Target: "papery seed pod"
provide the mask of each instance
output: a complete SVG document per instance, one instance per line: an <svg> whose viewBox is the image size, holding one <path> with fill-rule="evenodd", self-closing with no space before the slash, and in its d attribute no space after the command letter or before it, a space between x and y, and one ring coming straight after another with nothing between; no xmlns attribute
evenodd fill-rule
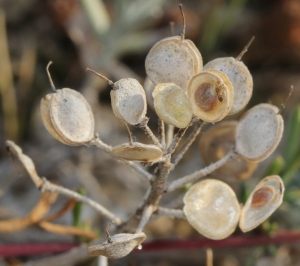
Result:
<svg viewBox="0 0 300 266"><path fill-rule="evenodd" d="M210 128L201 136L199 144L201 155L205 165L209 165L219 160L225 156L235 145L235 141L236 129L238 122L236 121L224 121L215 125ZM213 172L214 176L222 179L227 178L237 180L244 180L250 177L257 168L258 164L253 162L250 162L240 157L241 158L233 158L225 163L224 165Z"/></svg>
<svg viewBox="0 0 300 266"><path fill-rule="evenodd" d="M113 89L110 94L112 107L114 114L122 121L131 125L135 125L139 124L144 120L146 113L147 107L145 91L141 85L136 79L130 78L122 79L114 83L110 80L104 76L88 68L86 70L90 71L102 78L108 81L109 85L113 86Z"/></svg>
<svg viewBox="0 0 300 266"><path fill-rule="evenodd" d="M265 178L258 183L250 195L244 207L242 207L240 220L239 225L240 229L244 232L250 231L266 220L281 204L283 199L284 189L284 185L280 177L276 175L272 175Z"/></svg>
<svg viewBox="0 0 300 266"><path fill-rule="evenodd" d="M101 244L93 246L88 247L88 255L93 256L103 256L107 257L111 259L118 259L123 257L129 254L133 249L137 247L146 239L146 235L142 232L138 233L132 234L117 234L111 237L110 241L106 241Z"/></svg>
<svg viewBox="0 0 300 266"><path fill-rule="evenodd" d="M146 97L145 92L143 88L139 82L136 79L129 78L125 79L121 79L113 85L113 89L111 92L111 102L113 111L116 116L123 121L131 125L136 125L142 122L145 117L147 108Z"/></svg>
<svg viewBox="0 0 300 266"><path fill-rule="evenodd" d="M79 146L93 139L94 135L94 117L90 106L83 96L77 91L67 88L56 90L52 81L48 68L52 62L50 62L47 67L50 82L52 87L55 92L51 94L49 94L41 100L40 107L41 114L43 123L50 134L63 143L68 145Z"/></svg>
<svg viewBox="0 0 300 266"><path fill-rule="evenodd" d="M184 209L183 209L189 223L201 234L208 238L217 240L219 239L223 239L230 235L235 229L239 220L240 214L240 206L233 190L225 183L221 181L212 179L208 179L197 183L190 188L183 199L185 204Z"/></svg>
<svg viewBox="0 0 300 266"><path fill-rule="evenodd" d="M151 81L149 77L147 76L145 79L144 84L143 84L146 96L146 98L148 105L153 109L151 110L155 110L154 107L153 98L152 94L155 88L155 84Z"/></svg>
<svg viewBox="0 0 300 266"><path fill-rule="evenodd" d="M157 160L162 157L162 153L161 149L154 145L148 145L136 142L130 143L132 144L127 143L116 146L112 149L111 154L116 157L123 159L132 161L147 162L152 162Z"/></svg>
<svg viewBox="0 0 300 266"><path fill-rule="evenodd" d="M234 92L234 97L233 104L228 114L229 115L235 114L240 111L246 106L250 99L252 95L253 87L253 81L252 76L249 71L247 67L245 66L243 62L231 57L227 57L223 58L218 58L211 61L206 64L203 68L203 70L214 69L218 70L226 74L232 84Z"/></svg>
<svg viewBox="0 0 300 266"><path fill-rule="evenodd" d="M153 92L154 106L157 114L161 120L167 123L179 128L183 128L187 127L190 123L192 119L193 113L192 109L190 108L190 104L186 95L184 91L179 87L173 83L161 83L156 86Z"/></svg>
<svg viewBox="0 0 300 266"><path fill-rule="evenodd" d="M181 10L183 17L184 23L182 36L175 36L163 39L154 45L147 55L145 63L146 72L148 76L153 82L156 85L160 83L174 83L184 90L187 90L188 83L191 78L202 70L203 64L201 54L192 41L185 39L185 19L181 8Z"/></svg>
<svg viewBox="0 0 300 266"><path fill-rule="evenodd" d="M207 122L217 122L223 119L228 113L231 107L233 102L232 100L234 96L232 87L226 85L224 81L221 76L211 72L207 71L201 72L190 80L188 88L188 98L193 112L198 118L203 120Z"/></svg>
<svg viewBox="0 0 300 266"><path fill-rule="evenodd" d="M236 152L240 154L245 159L250 161L257 162L261 161L265 159L275 150L279 143L282 137L283 132L284 124L282 117L279 113L278 107L268 104L259 104L249 110L243 115L238 124L236 131Z"/></svg>

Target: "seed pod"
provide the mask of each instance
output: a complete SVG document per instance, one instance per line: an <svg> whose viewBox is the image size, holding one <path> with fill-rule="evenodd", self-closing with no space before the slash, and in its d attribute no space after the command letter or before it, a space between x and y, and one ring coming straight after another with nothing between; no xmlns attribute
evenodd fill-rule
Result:
<svg viewBox="0 0 300 266"><path fill-rule="evenodd" d="M92 246L91 245L88 249L88 255L93 256L99 256L101 255L107 257L111 259L118 259L123 257L129 254L133 249L137 247L146 239L146 235L142 232L138 233L132 234L117 234L113 236L112 236L110 241L106 241L101 244Z"/></svg>
<svg viewBox="0 0 300 266"><path fill-rule="evenodd" d="M191 78L202 70L203 64L201 54L192 41L185 39L185 19L182 10L182 5L180 7L184 22L182 36L175 36L163 39L154 45L148 54L145 63L146 73L156 86L158 83L174 83L186 91L187 89L188 83Z"/></svg>
<svg viewBox="0 0 300 266"><path fill-rule="evenodd" d="M240 221L239 226L244 233L253 229L263 222L281 205L283 198L284 189L284 185L280 177L276 175L272 175L265 178L258 183L250 195L244 207L242 207Z"/></svg>
<svg viewBox="0 0 300 266"><path fill-rule="evenodd" d="M153 92L154 105L156 112L160 119L167 123L179 128L183 128L187 127L190 123L192 119L193 113L191 108L187 97L185 93L181 88L176 85L172 83L161 83L156 86Z"/></svg>
<svg viewBox="0 0 300 266"><path fill-rule="evenodd" d="M157 160L162 157L162 153L161 149L154 145L148 145L136 142L134 142L131 144L127 143L116 146L112 149L111 154L116 157L127 160L131 161L146 162L152 162Z"/></svg>
<svg viewBox="0 0 300 266"><path fill-rule="evenodd" d="M110 94L112 107L114 114L122 121L131 125L136 125L140 123L144 120L146 113L147 105L145 92L143 88L139 82L135 79L130 78L122 79L114 83L106 77L88 68L86 70L92 72L98 76L106 80L113 88Z"/></svg>
<svg viewBox="0 0 300 266"><path fill-rule="evenodd" d="M236 131L236 150L241 156L247 160L255 162L261 161L265 159L275 150L279 143L282 137L283 131L284 126L282 117L279 113L278 107L268 104L259 104L249 110L243 115L238 124Z"/></svg>
<svg viewBox="0 0 300 266"><path fill-rule="evenodd" d="M233 190L225 183L221 181L212 179L208 179L197 183L189 189L184 198L185 205L183 209L189 223L201 234L208 238L217 240L227 238L235 229L239 220L240 214L240 206Z"/></svg>
<svg viewBox="0 0 300 266"><path fill-rule="evenodd" d="M226 74L232 84L234 92L234 97L233 104L228 114L231 115L236 113L242 110L246 106L250 99L252 95L253 87L253 81L252 76L249 71L247 67L245 66L243 62L231 57L224 58L218 58L207 63L203 68L203 70L211 69L215 69L220 71Z"/></svg>
<svg viewBox="0 0 300 266"><path fill-rule="evenodd" d="M43 123L50 134L60 141L65 144L74 146L81 145L93 139L94 135L94 117L90 106L83 96L77 91L67 88L56 90L50 75L48 68L52 62L50 62L47 67L47 71L52 88L56 92L47 95L41 100L40 107L41 114Z"/></svg>
<svg viewBox="0 0 300 266"><path fill-rule="evenodd" d="M218 75L209 71L204 71L193 77L189 83L188 90L188 98L192 109L194 113L198 118L203 120L207 122L217 122L224 118L228 113L232 105L233 101L233 91L232 87L228 87L220 75Z"/></svg>
<svg viewBox="0 0 300 266"><path fill-rule="evenodd" d="M205 165L209 165L219 160L225 156L235 145L235 141L236 129L238 122L236 121L224 121L215 125L210 128L204 133L200 139L199 145L201 154L203 160ZM258 165L257 163L250 162L242 158L233 158L228 161L224 165L213 172L214 176L221 178L227 178L237 180L244 180L250 177L256 169Z"/></svg>

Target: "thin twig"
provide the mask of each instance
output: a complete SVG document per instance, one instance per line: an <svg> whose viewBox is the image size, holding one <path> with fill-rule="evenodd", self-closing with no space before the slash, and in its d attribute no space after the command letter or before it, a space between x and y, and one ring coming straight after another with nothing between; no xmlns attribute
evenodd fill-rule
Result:
<svg viewBox="0 0 300 266"><path fill-rule="evenodd" d="M167 124L167 128L166 139L166 146L169 147L173 139L174 133L174 126L169 124Z"/></svg>
<svg viewBox="0 0 300 266"><path fill-rule="evenodd" d="M132 134L130 130L129 126L125 121L124 124L126 128L128 133L129 143L131 146L133 144L132 135Z"/></svg>
<svg viewBox="0 0 300 266"><path fill-rule="evenodd" d="M152 140L155 145L162 149L163 149L163 147L159 141L153 133L151 129L148 126L148 124L149 118L145 117L145 119L139 124L136 126L138 127L145 131L145 132Z"/></svg>
<svg viewBox="0 0 300 266"><path fill-rule="evenodd" d="M254 40L255 38L253 35L252 37L248 43L244 48L240 54L236 57L236 60L240 61L245 53L249 50L248 49Z"/></svg>
<svg viewBox="0 0 300 266"><path fill-rule="evenodd" d="M136 233L142 232L145 226L148 222L153 212L153 206L151 205L147 205L144 209L142 215L139 225L136 231Z"/></svg>
<svg viewBox="0 0 300 266"><path fill-rule="evenodd" d="M168 154L172 154L174 152L180 141L184 135L188 128L188 127L180 129L179 129L168 148L167 153Z"/></svg>
<svg viewBox="0 0 300 266"><path fill-rule="evenodd" d="M164 145L165 147L166 142L165 144L165 125L164 121L162 121L159 117L158 119L158 128L159 140L163 147Z"/></svg>
<svg viewBox="0 0 300 266"><path fill-rule="evenodd" d="M145 170L139 165L131 161L129 161L113 157L116 159L127 164L134 170L138 173L142 175L147 181L151 182L153 178L153 177L150 173ZM100 149L110 154L112 149L112 147L101 141L101 140L96 134L96 137L92 140L90 142L86 143L88 145L95 146Z"/></svg>
<svg viewBox="0 0 300 266"><path fill-rule="evenodd" d="M101 205L87 197L83 196L82 195L78 193L63 187L50 183L46 178L42 178L43 183L40 188L42 192L47 191L55 192L66 196L74 199L77 201L84 203L88 205L110 220L114 220L114 222L118 225L122 224L122 220L114 214L105 208Z"/></svg>
<svg viewBox="0 0 300 266"><path fill-rule="evenodd" d="M176 209L171 209L167 208L159 207L155 213L156 215L163 216L167 216L171 218L186 219L186 217L183 211L184 210Z"/></svg>
<svg viewBox="0 0 300 266"><path fill-rule="evenodd" d="M218 161L194 173L181 178L170 183L166 190L166 192L170 192L182 187L186 184L192 182L193 182L202 177L206 176L212 172L216 170L225 164L225 163L236 155L234 152L235 151L230 151L228 154Z"/></svg>
<svg viewBox="0 0 300 266"><path fill-rule="evenodd" d="M199 134L201 130L203 125L204 125L204 121L200 120L199 120L191 133L188 138L185 144L181 147L179 151L175 153L172 157L171 162L173 165L173 169L177 164L182 158L185 153L189 148Z"/></svg>
<svg viewBox="0 0 300 266"><path fill-rule="evenodd" d="M206 266L213 266L213 252L211 248L207 248L206 251Z"/></svg>
<svg viewBox="0 0 300 266"><path fill-rule="evenodd" d="M294 87L292 84L290 87L290 91L284 103L282 103L280 108L278 112L278 115L282 113L286 106L286 105L290 98L293 92L294 88Z"/></svg>

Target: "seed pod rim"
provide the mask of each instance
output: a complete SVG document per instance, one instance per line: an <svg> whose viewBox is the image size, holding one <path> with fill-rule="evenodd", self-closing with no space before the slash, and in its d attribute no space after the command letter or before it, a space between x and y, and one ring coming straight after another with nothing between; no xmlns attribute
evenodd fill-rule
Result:
<svg viewBox="0 0 300 266"><path fill-rule="evenodd" d="M272 215L282 203L285 188L282 179L277 175L272 175L266 177L259 182L252 191L245 204L242 208L241 210L241 214L239 224L240 229L244 232L246 232L250 231L255 228ZM278 182L278 191L277 188L273 188L273 191L275 191L275 193L279 191L279 194L278 194L275 199L273 195L273 198L269 202L261 207L253 207L251 206L253 198L254 193L260 189L267 186L271 186L269 185L271 184L267 185L270 180L272 181L273 180ZM259 211L259 208L265 208L266 206L271 204L272 203L275 205L271 205L272 209L271 209L265 214L257 220L250 226L246 226L245 223L246 215L250 208L253 208Z"/></svg>

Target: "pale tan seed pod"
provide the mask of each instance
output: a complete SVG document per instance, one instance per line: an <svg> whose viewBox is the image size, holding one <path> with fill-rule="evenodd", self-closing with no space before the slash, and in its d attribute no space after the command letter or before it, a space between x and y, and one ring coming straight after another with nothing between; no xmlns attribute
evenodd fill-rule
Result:
<svg viewBox="0 0 300 266"><path fill-rule="evenodd" d="M40 105L40 109L43 123L50 134L63 143L69 145L76 146L84 144L94 138L94 130L95 124L93 114L90 106L83 96L77 91L67 88L56 90L49 71L49 67L53 62L49 62L46 69L52 89L53 89L55 93L46 95L41 101Z"/></svg>
<svg viewBox="0 0 300 266"><path fill-rule="evenodd" d="M146 113L147 107L145 91L139 82L136 79L128 78L126 79L122 79L117 82L113 84L113 89L111 92L111 101L114 114L120 119L125 122L131 125L136 125L140 123L144 120Z"/></svg>
<svg viewBox="0 0 300 266"><path fill-rule="evenodd" d="M265 178L258 183L252 192L247 200L246 204L242 207L240 220L239 225L240 229L244 232L247 232L255 228L267 219L281 204L283 199L284 189L284 185L280 177L276 175L272 175Z"/></svg>
<svg viewBox="0 0 300 266"><path fill-rule="evenodd" d="M199 233L208 238L217 240L226 238L227 237L234 232L240 217L240 206L233 190L225 183L221 181L213 179L208 179L197 183L189 189L184 198L185 205L183 209L188 221Z"/></svg>
<svg viewBox="0 0 300 266"><path fill-rule="evenodd" d="M157 114L161 120L167 123L179 128L183 128L187 127L190 123L192 119L193 113L192 109L190 108L190 104L186 95L184 91L178 86L173 83L161 83L156 86L153 92L154 106Z"/></svg>
<svg viewBox="0 0 300 266"><path fill-rule="evenodd" d="M215 69L225 73L228 77L233 86L234 93L234 97L233 104L229 112L229 116L230 115L234 114L240 111L246 106L250 99L252 95L253 87L253 81L252 76L247 68L243 62L232 57L227 57L223 58L218 58L211 61L206 64L203 68L203 70L211 69Z"/></svg>
<svg viewBox="0 0 300 266"><path fill-rule="evenodd" d="M234 96L232 87L228 87L220 76L214 73L207 71L201 72L190 80L188 88L188 98L192 109L194 114L199 118L207 122L217 122L223 119L228 113L231 108L232 104L232 100Z"/></svg>
<svg viewBox="0 0 300 266"><path fill-rule="evenodd" d="M170 37L163 39L154 45L147 55L145 63L146 73L155 85L162 83L174 83L186 91L187 89L189 80L201 71L203 66L202 57L199 51L193 42L185 39L185 18L182 9L182 5L179 5L183 20L183 28L182 35Z"/></svg>
<svg viewBox="0 0 300 266"><path fill-rule="evenodd" d="M146 239L146 235L142 232L138 233L132 234L117 234L111 237L110 241L106 241L98 245L90 246L88 249L88 255L91 256L103 256L107 257L111 259L118 259L123 257L129 254L133 249L137 247Z"/></svg>
<svg viewBox="0 0 300 266"><path fill-rule="evenodd" d="M225 156L235 145L236 128L238 123L237 121L223 121L213 126L206 131L201 137L199 142L199 146L202 158L205 165L209 165L219 160ZM240 157L237 158L233 158L225 163L224 165L213 172L213 175L221 179L225 178L237 180L244 180L250 177L256 169L259 163L250 162Z"/></svg>
<svg viewBox="0 0 300 266"><path fill-rule="evenodd" d="M278 107L268 104L259 104L249 110L243 115L238 124L236 131L236 152L240 154L244 158L249 161L258 162L263 160L270 156L275 149L278 145L282 137L283 132L284 124L282 117L279 113Z"/></svg>
<svg viewBox="0 0 300 266"><path fill-rule="evenodd" d="M145 79L143 86L145 91L146 97L147 102L150 107L151 108L153 109L151 110L155 110L154 107L153 98L152 94L155 88L155 84L151 81L149 77L147 76Z"/></svg>
<svg viewBox="0 0 300 266"><path fill-rule="evenodd" d="M127 143L116 146L112 149L111 154L116 157L119 158L131 161L146 162L152 162L157 160L162 157L162 153L161 149L154 145L148 145L137 142L130 143L132 144Z"/></svg>

